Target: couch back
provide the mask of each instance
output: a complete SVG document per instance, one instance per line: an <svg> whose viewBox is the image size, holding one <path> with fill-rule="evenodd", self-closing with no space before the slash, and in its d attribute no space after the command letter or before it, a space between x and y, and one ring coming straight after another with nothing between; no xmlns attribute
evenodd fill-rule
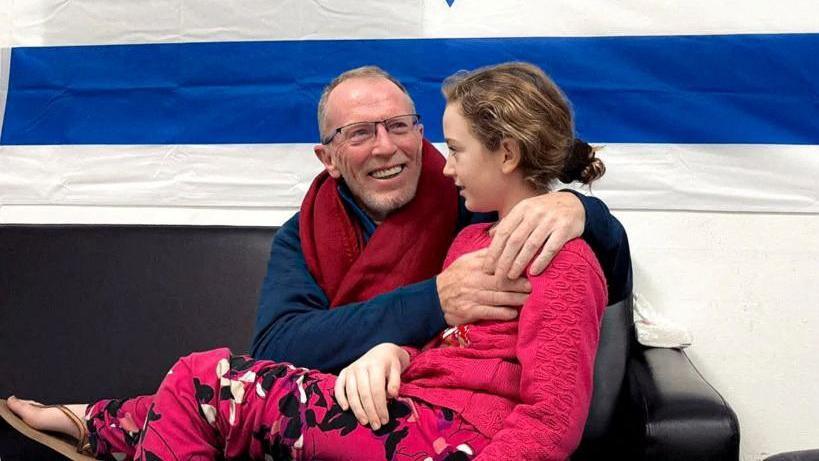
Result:
<svg viewBox="0 0 819 461"><path fill-rule="evenodd" d="M603 317L597 354L595 358L593 396L580 447L573 456L572 460L591 459L613 459L613 453L629 448L621 445L626 438L624 434L628 426L623 419L628 418L623 405L626 399L625 378L628 358L633 341L633 321L632 300L630 296L624 300L608 306Z"/></svg>
<svg viewBox="0 0 819 461"><path fill-rule="evenodd" d="M0 225L0 361L5 375L0 381L0 397L11 393L48 402L85 401L96 398L144 394L154 392L166 372L179 356L226 345L237 352L249 350L259 290L263 279L275 228L175 226L30 226Z"/></svg>
<svg viewBox="0 0 819 461"><path fill-rule="evenodd" d="M259 290L265 273L271 243L276 228L244 227L78 225L63 226L0 225L0 361L4 377L0 382L0 398L12 394L48 402L73 402L154 392L166 371L178 357L197 351L226 346L243 353L249 349ZM631 338L631 304L624 302L606 308L596 366L593 402L579 455L601 450L616 425L628 350Z"/></svg>

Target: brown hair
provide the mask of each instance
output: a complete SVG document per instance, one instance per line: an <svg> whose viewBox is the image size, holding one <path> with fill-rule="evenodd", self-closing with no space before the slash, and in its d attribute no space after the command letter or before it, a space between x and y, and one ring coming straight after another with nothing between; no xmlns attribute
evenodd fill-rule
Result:
<svg viewBox="0 0 819 461"><path fill-rule="evenodd" d="M411 111L415 113L415 105L408 91L404 85L389 73L377 66L372 65L355 68L344 72L338 76L325 87L320 98L318 106L317 114L320 136L323 139L325 128L326 106L329 95L338 85L347 80L355 78L383 78L395 84L407 97L411 105Z"/></svg>
<svg viewBox="0 0 819 461"><path fill-rule="evenodd" d="M442 90L448 104L457 102L473 133L489 151L496 151L505 137L518 142L521 153L521 166L526 178L539 190L547 191L555 178L565 183L578 180L587 185L602 176L606 168L590 145L575 137L572 111L567 99L554 82L539 68L531 64L519 62L513 62L480 68L471 72L461 71L445 79Z"/></svg>

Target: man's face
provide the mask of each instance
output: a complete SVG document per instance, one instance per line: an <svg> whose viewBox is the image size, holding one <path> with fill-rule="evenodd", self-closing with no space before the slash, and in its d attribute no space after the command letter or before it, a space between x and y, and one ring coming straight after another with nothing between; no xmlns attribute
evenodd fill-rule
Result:
<svg viewBox="0 0 819 461"><path fill-rule="evenodd" d="M375 138L360 145L344 142L343 136L336 136L329 145L316 145L314 150L330 175L335 178L343 178L359 205L376 221L383 221L388 214L407 204L415 195L421 170L423 127L419 124L404 134L388 133L383 124L378 124ZM333 134L335 129L352 123L378 121L401 115L412 114L414 110L408 96L387 79L369 77L346 80L333 89L327 99L326 116L322 137Z"/></svg>

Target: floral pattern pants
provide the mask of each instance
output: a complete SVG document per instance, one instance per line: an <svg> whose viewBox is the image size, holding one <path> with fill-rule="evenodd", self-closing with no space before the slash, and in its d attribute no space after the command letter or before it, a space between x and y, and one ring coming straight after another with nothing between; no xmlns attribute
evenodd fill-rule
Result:
<svg viewBox="0 0 819 461"><path fill-rule="evenodd" d="M470 460L490 441L452 411L403 397L388 402L390 420L378 430L359 424L351 411L343 411L334 397L335 376L271 361L258 361L242 355L233 355L227 348L184 356L172 367L154 396L143 396L125 400L103 400L89 406L86 415L92 447L97 457L103 459L176 460L247 459L280 460L303 459L352 460Z"/></svg>

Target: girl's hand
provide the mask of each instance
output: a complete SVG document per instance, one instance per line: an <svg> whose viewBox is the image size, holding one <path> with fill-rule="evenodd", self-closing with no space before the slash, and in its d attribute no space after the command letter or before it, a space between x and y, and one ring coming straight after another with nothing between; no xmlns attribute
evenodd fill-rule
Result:
<svg viewBox="0 0 819 461"><path fill-rule="evenodd" d="M336 399L344 411L351 409L358 420L363 425L369 424L373 430L377 430L389 420L387 408L387 398L394 398L398 396L401 374L409 364L410 358L409 354L397 345L390 343L382 343L370 349L367 353L340 372L336 381L334 391Z"/></svg>

